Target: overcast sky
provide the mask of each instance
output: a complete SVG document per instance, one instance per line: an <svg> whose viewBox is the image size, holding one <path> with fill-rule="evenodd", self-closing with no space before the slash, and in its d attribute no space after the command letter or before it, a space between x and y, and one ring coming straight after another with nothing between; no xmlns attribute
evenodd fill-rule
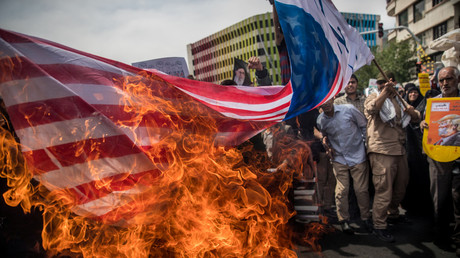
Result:
<svg viewBox="0 0 460 258"><path fill-rule="evenodd" d="M177 56L186 57L186 45L197 41L249 17L271 11L272 7L267 0L0 0L0 28L14 31L54 41L82 51L129 64L140 61L159 58ZM344 12L380 14L385 28L395 27L395 19L386 15L386 0L332 0L338 10Z"/></svg>

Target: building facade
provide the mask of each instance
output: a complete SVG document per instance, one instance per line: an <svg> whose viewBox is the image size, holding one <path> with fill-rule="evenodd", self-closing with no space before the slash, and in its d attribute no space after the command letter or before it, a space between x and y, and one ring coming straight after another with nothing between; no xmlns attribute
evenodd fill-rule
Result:
<svg viewBox="0 0 460 258"><path fill-rule="evenodd" d="M213 34L198 41L187 45L188 61L189 72L198 80L210 82L217 84L226 79L232 79L234 64L233 60L236 58L246 61L252 56L258 56L263 64L268 70L274 85L281 85L281 73L277 48L275 42L274 22L272 12L253 16ZM348 23L356 28L360 32L377 30L380 15L347 13L342 13ZM381 39L377 38L376 34L367 34L363 36L369 46L381 45ZM250 71L252 81L255 77L255 71Z"/></svg>
<svg viewBox="0 0 460 258"><path fill-rule="evenodd" d="M196 79L209 82L218 83L226 79L232 79L233 73L233 58L236 58L247 61L251 56L258 56L271 75L275 84L280 81L279 61L275 43L275 38L272 12L251 17L200 40L187 46L189 72L194 75ZM254 78L254 71L251 71L251 78Z"/></svg>
<svg viewBox="0 0 460 258"><path fill-rule="evenodd" d="M342 16L344 17L348 24L354 27L359 33L376 30L378 29L378 24L380 20L380 16L373 14L351 13L347 13L341 12ZM370 34L366 34L362 35L365 41L369 47L373 47L382 45L382 38L378 38L377 33Z"/></svg>
<svg viewBox="0 0 460 258"><path fill-rule="evenodd" d="M430 42L438 38L446 33L455 29L459 28L460 0L387 0L387 14L396 18L396 25L408 27L419 39L426 55L430 56L430 59L436 62L440 62L443 51L435 51L428 48ZM388 40L404 41L413 38L407 30L394 30L388 33Z"/></svg>

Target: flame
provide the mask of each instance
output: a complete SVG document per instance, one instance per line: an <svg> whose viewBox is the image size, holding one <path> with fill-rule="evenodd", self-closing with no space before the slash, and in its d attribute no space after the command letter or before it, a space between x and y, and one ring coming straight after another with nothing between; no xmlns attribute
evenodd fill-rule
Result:
<svg viewBox="0 0 460 258"><path fill-rule="evenodd" d="M147 73L140 76L131 76L115 81L124 89L124 112L131 114L129 120L116 122L120 128L131 128L137 145L147 140L150 147L142 150L155 165L159 156L166 158L157 167L159 172L142 175L133 180L140 193L125 198L126 205L104 217L89 217L74 212L77 202L70 189L52 189L43 182L37 182L33 177L39 173L36 169L28 167L26 153L22 154L20 145L14 135L13 131L2 128L0 133L1 177L7 179L9 190L2 195L9 206L21 206L26 213L37 207L43 215L42 245L49 256L61 254L90 257L154 257L175 256L180 257L265 256L295 257L293 237L305 237L302 242L314 246L314 250L319 250L315 232L324 232L324 225L312 222L313 228L295 235L289 222L296 213L288 201L288 192L299 168L281 173L266 173L266 169L273 166L262 153L253 152L250 145L239 148L216 147L212 135L216 135L218 126L206 108L191 99L183 98L182 105L168 101L168 96L164 96L161 89L169 84L154 75ZM76 147L75 156L87 155L86 159L97 159L100 154L100 143L90 141ZM129 172L114 178L99 177L94 189L112 191L117 182L132 178ZM164 127L156 121L145 121L144 117L160 112L169 126ZM309 156L309 151L296 154L293 163L300 164L301 159ZM138 135L136 129L144 121L146 125L146 135ZM100 172L96 167L90 167L90 173L97 176ZM248 152L255 153L245 163L243 155ZM186 119L176 120L181 114L189 114ZM88 123L87 128L89 135L93 129Z"/></svg>

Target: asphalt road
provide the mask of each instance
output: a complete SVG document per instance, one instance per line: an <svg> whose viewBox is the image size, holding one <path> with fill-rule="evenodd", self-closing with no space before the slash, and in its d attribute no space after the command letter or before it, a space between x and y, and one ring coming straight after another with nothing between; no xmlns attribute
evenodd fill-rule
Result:
<svg viewBox="0 0 460 258"><path fill-rule="evenodd" d="M335 231L324 236L320 242L322 252L318 253L312 252L308 247L299 246L296 251L299 257L377 257L381 258L388 257L440 257L445 258L452 257L456 257L455 250L446 251L433 244L433 230L431 219L426 216L407 216L411 220L411 224L400 224L391 226L390 229L397 240L393 243L387 243L380 240L375 235L347 235L341 232L340 227L334 224Z"/></svg>

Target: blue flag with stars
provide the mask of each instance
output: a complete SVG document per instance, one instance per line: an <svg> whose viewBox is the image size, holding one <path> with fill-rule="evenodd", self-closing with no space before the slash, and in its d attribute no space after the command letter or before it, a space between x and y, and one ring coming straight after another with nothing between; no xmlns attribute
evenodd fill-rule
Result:
<svg viewBox="0 0 460 258"><path fill-rule="evenodd" d="M291 85L293 93L288 113L284 119L288 119L318 106L336 95L348 82L352 74L362 66L371 62L374 57L360 34L351 26L345 20L330 0L276 0L275 5L288 50L291 66Z"/></svg>

